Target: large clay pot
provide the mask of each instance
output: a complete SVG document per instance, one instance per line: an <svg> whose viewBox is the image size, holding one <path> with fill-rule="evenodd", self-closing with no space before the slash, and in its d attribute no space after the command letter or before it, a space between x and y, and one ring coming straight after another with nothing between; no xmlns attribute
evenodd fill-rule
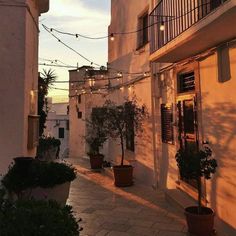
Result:
<svg viewBox="0 0 236 236"><path fill-rule="evenodd" d="M120 187L125 187L133 185L133 167L130 165L125 165L121 166L114 166L113 169L115 182L115 186Z"/></svg>
<svg viewBox="0 0 236 236"><path fill-rule="evenodd" d="M92 155L90 153L90 161L91 169L101 169L103 166L103 162L104 156L102 154Z"/></svg>
<svg viewBox="0 0 236 236"><path fill-rule="evenodd" d="M26 199L30 198L30 199L32 198L36 200L54 200L60 204L63 205L65 205L69 195L70 186L70 182L68 182L58 185L55 186L51 188L45 188L39 187L31 189L26 190L23 194L23 198L27 198Z"/></svg>
<svg viewBox="0 0 236 236"><path fill-rule="evenodd" d="M189 233L190 233L197 236L210 236L213 234L214 230L214 213L212 209L206 207L202 207L202 214L198 214L198 207L196 206L191 206L193 207L189 207L185 208L185 214L187 222L188 228Z"/></svg>

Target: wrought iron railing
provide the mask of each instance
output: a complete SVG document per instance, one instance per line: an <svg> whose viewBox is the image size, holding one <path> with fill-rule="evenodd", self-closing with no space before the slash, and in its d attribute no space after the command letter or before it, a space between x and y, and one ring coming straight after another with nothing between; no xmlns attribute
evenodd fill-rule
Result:
<svg viewBox="0 0 236 236"><path fill-rule="evenodd" d="M151 53L152 53L159 49L188 29L193 25L199 21L206 16L215 9L221 5L228 0L161 0L152 12L151 12L149 20L150 30L150 41Z"/></svg>

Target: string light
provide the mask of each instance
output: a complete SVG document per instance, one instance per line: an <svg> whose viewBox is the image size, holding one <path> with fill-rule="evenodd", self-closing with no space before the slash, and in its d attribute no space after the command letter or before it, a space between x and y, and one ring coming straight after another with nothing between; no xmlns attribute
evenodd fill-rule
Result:
<svg viewBox="0 0 236 236"><path fill-rule="evenodd" d="M110 36L110 40L113 41L115 40L114 33L111 33Z"/></svg>
<svg viewBox="0 0 236 236"><path fill-rule="evenodd" d="M160 27L160 31L165 31L165 26L164 21L162 21Z"/></svg>
<svg viewBox="0 0 236 236"><path fill-rule="evenodd" d="M115 38L114 35L119 35L132 34L140 32L153 26L161 22L160 29L161 31L165 30L165 27L164 22L168 22L173 21L179 19L204 6L207 6L211 4L211 2L206 2L208 3L203 3L191 9L180 15L176 16L172 16L164 15L166 16L160 15L152 15L152 14L149 16L153 17L155 16L159 18L165 18L165 20L162 19L161 21L159 20L143 28L137 29L139 30L134 30L123 32L112 32L109 36L93 37L88 36L76 33L77 34L66 32L61 31L54 28L49 28L44 25L43 26L47 28L52 32L54 31L58 33L77 37L79 36L88 39L95 39L93 40L101 39L105 39L109 37L111 41L114 41Z"/></svg>
<svg viewBox="0 0 236 236"><path fill-rule="evenodd" d="M56 36L51 32L53 31L50 31L48 27L43 24L42 23L43 28L49 33L62 44L69 49L78 55L85 60L91 63L100 67L103 65L100 65L91 61L91 60L86 57L80 53L76 50L71 47L62 41Z"/></svg>

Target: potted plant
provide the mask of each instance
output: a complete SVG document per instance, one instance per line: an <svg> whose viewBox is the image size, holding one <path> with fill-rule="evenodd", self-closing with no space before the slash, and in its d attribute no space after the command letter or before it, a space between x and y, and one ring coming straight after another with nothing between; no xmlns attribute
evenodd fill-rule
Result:
<svg viewBox="0 0 236 236"><path fill-rule="evenodd" d="M72 207L67 205L66 206L62 206L53 201L46 201L24 200L19 200L12 202L6 199L2 196L0 196L0 222L1 236L17 236L21 235L28 236L54 235L73 236L79 236L80 229L78 224L74 216L73 217Z"/></svg>
<svg viewBox="0 0 236 236"><path fill-rule="evenodd" d="M70 182L76 178L76 172L74 168L64 163L50 162L41 161L37 160L33 160L27 167L23 166L17 162L11 166L5 176L3 177L2 182L3 186L7 189L10 195L14 195L19 199L23 198L48 199L53 199L62 204L65 204L69 194Z"/></svg>
<svg viewBox="0 0 236 236"><path fill-rule="evenodd" d="M103 165L103 163L104 155L100 153L100 149L103 145L107 139L107 129L105 124L105 120L104 111L102 108L94 108L91 113L90 119L86 120L87 134L85 138L85 140L89 147L89 152L87 153L90 158L90 162L92 170L93 169L101 169Z"/></svg>
<svg viewBox="0 0 236 236"><path fill-rule="evenodd" d="M195 235L208 236L212 234L214 225L214 211L211 209L202 205L202 179L206 179L206 180L210 179L215 172L217 167L217 162L212 156L212 151L209 147L205 146L200 150L196 148L189 148L177 150L176 159L180 174L181 178L189 180L195 180L197 184L198 196L198 206L192 206L185 208L185 212L188 228L189 233L191 233Z"/></svg>
<svg viewBox="0 0 236 236"><path fill-rule="evenodd" d="M104 105L106 116L109 137L113 139L119 139L121 148L121 160L120 165L113 166L114 177L116 186L121 187L129 186L133 184L133 166L124 164L125 154L125 145L126 139L130 134L131 130L134 137L139 133L137 132L142 132L142 128L144 119L146 118L148 114L145 105L139 107L135 98L130 101L126 99L123 104L119 105L109 100L106 101Z"/></svg>
<svg viewBox="0 0 236 236"><path fill-rule="evenodd" d="M39 138L39 143L37 151L37 158L41 160L48 161L52 161L56 159L58 157L61 143L60 140L53 137L49 137L43 136Z"/></svg>

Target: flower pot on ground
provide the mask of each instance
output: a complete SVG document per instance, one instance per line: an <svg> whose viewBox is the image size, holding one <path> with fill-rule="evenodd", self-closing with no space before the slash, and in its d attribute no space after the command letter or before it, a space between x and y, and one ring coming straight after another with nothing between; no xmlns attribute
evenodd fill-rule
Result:
<svg viewBox="0 0 236 236"><path fill-rule="evenodd" d="M209 236L213 234L214 228L214 211L207 207L202 206L202 180L203 178L207 180L210 179L215 172L217 167L217 162L212 156L212 150L208 147L204 147L201 151L194 147L192 148L180 149L176 155L176 159L180 174L181 178L191 180L195 180L197 184L198 196L198 206L193 206L185 208L185 214L189 233L199 236Z"/></svg>
<svg viewBox="0 0 236 236"><path fill-rule="evenodd" d="M120 187L127 187L133 185L133 167L130 165L120 165L118 166L114 166L113 169L115 182L115 186Z"/></svg>
<svg viewBox="0 0 236 236"><path fill-rule="evenodd" d="M63 205L65 203L69 193L69 183L76 178L76 173L74 168L64 163L46 162L45 161L33 160L29 166L28 166L27 170L17 163L10 167L7 174L3 177L2 182L3 186L7 189L10 195L14 195L19 199L24 198L48 199L52 199L56 200ZM58 192L62 191L62 193Z"/></svg>
<svg viewBox="0 0 236 236"><path fill-rule="evenodd" d="M86 120L87 135L85 136L85 140L88 146L89 146L89 150L88 155L90 159L91 169L100 169L103 167L103 163L104 155L100 153L100 149L103 145L107 139L107 127L105 123L105 114L103 109L101 108L93 108L89 119Z"/></svg>
<svg viewBox="0 0 236 236"><path fill-rule="evenodd" d="M39 144L37 150L37 158L43 161L52 161L59 157L60 146L61 144L60 140L53 137L46 137L44 136L39 139Z"/></svg>
<svg viewBox="0 0 236 236"><path fill-rule="evenodd" d="M88 153L90 160L91 169L101 169L103 166L104 155L100 154L98 154Z"/></svg>
<svg viewBox="0 0 236 236"><path fill-rule="evenodd" d="M105 101L104 108L105 111L109 137L115 140L119 139L120 143L121 151L121 160L120 165L113 167L115 182L116 187L122 187L131 186L133 183L133 166L124 164L125 154L125 144L127 137L131 136L134 138L138 133L143 131L142 126L143 128L143 122L148 115L147 111L145 106L139 106L135 98L131 100L126 99L123 104L119 105L109 100Z"/></svg>

